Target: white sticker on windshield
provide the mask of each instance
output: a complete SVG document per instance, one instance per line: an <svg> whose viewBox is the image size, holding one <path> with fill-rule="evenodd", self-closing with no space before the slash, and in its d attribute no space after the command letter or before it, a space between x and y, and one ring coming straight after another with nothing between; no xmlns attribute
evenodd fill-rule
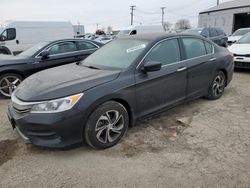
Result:
<svg viewBox="0 0 250 188"><path fill-rule="evenodd" d="M128 53L134 52L134 51L142 49L146 47L146 45L144 44L142 44L128 49L125 51Z"/></svg>

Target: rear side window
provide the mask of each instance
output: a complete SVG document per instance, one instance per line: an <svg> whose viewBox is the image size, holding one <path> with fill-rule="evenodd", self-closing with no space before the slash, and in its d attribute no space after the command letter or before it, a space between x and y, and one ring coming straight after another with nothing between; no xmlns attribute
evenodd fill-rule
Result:
<svg viewBox="0 0 250 188"><path fill-rule="evenodd" d="M217 29L211 28L209 29L210 37L214 37L218 36L218 34L216 30Z"/></svg>
<svg viewBox="0 0 250 188"><path fill-rule="evenodd" d="M204 46L203 40L195 38L183 38L183 43L187 58L188 59L197 57L202 56L207 54L206 51L205 44Z"/></svg>
<svg viewBox="0 0 250 188"><path fill-rule="evenodd" d="M205 46L206 48L207 54L209 54L213 53L213 45L206 41L204 41Z"/></svg>
<svg viewBox="0 0 250 188"><path fill-rule="evenodd" d="M2 36L4 36L5 40L14 40L16 37L16 29L14 28L11 28L7 29L2 32Z"/></svg>
<svg viewBox="0 0 250 188"><path fill-rule="evenodd" d="M96 49L97 47L97 46L89 42L81 41L79 42L78 43L78 49L81 50L85 50Z"/></svg>
<svg viewBox="0 0 250 188"><path fill-rule="evenodd" d="M152 61L156 61L162 63L160 64L165 65L180 61L180 53L178 41L177 39L169 39L171 40L167 40L160 43L152 49L146 58L146 62Z"/></svg>
<svg viewBox="0 0 250 188"><path fill-rule="evenodd" d="M60 42L62 43L58 43L49 48L48 51L50 54L51 55L61 54L66 53L77 51L76 44L73 42Z"/></svg>

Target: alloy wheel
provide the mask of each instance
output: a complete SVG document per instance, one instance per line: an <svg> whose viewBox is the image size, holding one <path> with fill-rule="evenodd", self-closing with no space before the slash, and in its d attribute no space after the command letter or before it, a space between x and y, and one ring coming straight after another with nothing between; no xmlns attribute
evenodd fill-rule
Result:
<svg viewBox="0 0 250 188"><path fill-rule="evenodd" d="M10 97L13 92L21 82L20 78L16 77L18 76L9 75L11 76L6 76L1 79L0 82L0 93L5 96L8 97Z"/></svg>
<svg viewBox="0 0 250 188"><path fill-rule="evenodd" d="M221 75L217 75L214 80L212 88L213 93L215 97L219 96L222 92L223 94L223 92L225 85L225 80L223 76Z"/></svg>
<svg viewBox="0 0 250 188"><path fill-rule="evenodd" d="M117 140L122 133L122 130L124 126L124 119L123 115L118 112L120 111L115 110L111 110L101 115L96 124L95 129L96 133L96 137L100 142L105 144L107 143L111 143Z"/></svg>

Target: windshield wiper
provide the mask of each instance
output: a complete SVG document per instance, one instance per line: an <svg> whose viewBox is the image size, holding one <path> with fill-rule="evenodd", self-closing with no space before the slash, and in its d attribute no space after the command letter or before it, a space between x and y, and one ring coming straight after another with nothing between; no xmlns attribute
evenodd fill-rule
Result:
<svg viewBox="0 0 250 188"><path fill-rule="evenodd" d="M91 69L95 69L99 70L101 69L92 65L84 65L82 66L87 67Z"/></svg>

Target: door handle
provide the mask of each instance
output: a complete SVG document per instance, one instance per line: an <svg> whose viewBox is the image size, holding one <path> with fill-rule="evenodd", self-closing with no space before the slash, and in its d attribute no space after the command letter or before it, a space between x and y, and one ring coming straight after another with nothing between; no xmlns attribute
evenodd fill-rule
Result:
<svg viewBox="0 0 250 188"><path fill-rule="evenodd" d="M19 44L19 40L16 40L16 44Z"/></svg>
<svg viewBox="0 0 250 188"><path fill-rule="evenodd" d="M215 58L210 58L209 61L215 61L217 59Z"/></svg>
<svg viewBox="0 0 250 188"><path fill-rule="evenodd" d="M177 72L180 72L186 70L186 67L181 67L177 69Z"/></svg>

